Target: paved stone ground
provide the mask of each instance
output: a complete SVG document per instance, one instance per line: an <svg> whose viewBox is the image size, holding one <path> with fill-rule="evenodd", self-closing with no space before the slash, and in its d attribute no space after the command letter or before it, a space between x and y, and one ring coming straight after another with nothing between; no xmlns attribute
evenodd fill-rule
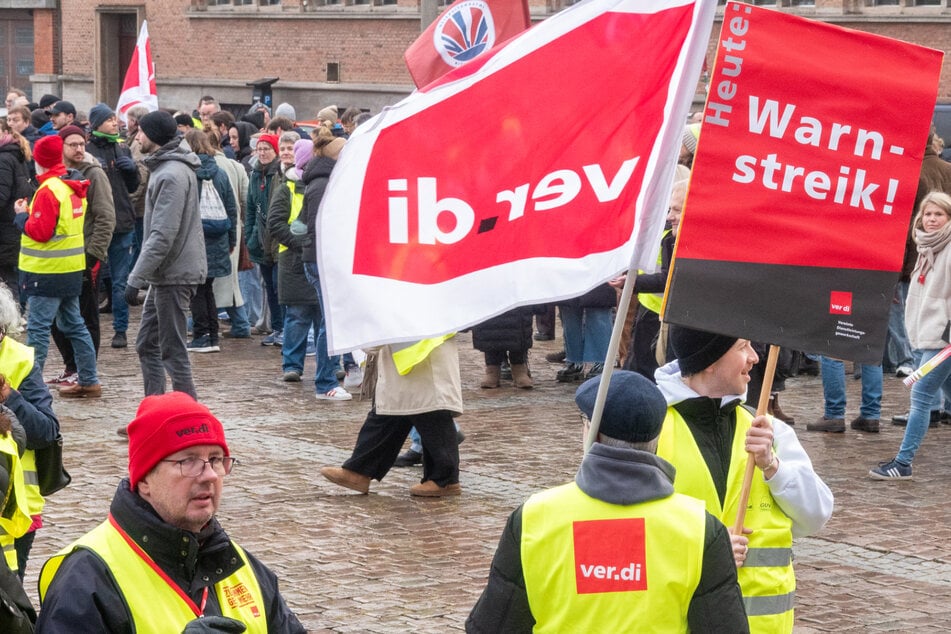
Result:
<svg viewBox="0 0 951 634"><path fill-rule="evenodd" d="M348 455L369 406L368 402L322 403L313 398L313 359L309 359L303 385L281 382L279 349L261 347L258 340L224 341L221 354L192 355L200 396L225 423L232 452L243 460L228 479L219 518L232 535L278 573L285 597L311 632L458 632L482 589L500 532L509 513L532 492L571 480L583 451L579 418L572 399L575 386L555 382L556 366L545 362L543 354L560 348L560 341L537 344L530 357L537 387L529 391L479 389L482 356L471 350L469 335L459 335L466 413L459 420L468 438L460 448L463 496L444 500L410 498L407 488L419 479L420 469L395 469L366 496L353 495L321 478L318 467L342 462ZM795 429L836 497L836 513L821 534L795 541L798 583L797 632L951 631L951 528L946 491L951 480L951 427L930 430L915 465L915 482L887 483L869 481L865 473L878 461L892 458L900 442L902 429L886 423L876 436L851 431L836 436L805 432L805 421L821 415L821 384L814 376L788 380L781 406L798 420ZM105 320L101 372L105 388L102 400L75 402L57 399L73 484L49 500L43 528L37 539L26 582L35 600L36 576L44 559L103 519L116 484L126 470L126 445L114 432L131 419L142 394L135 350L111 350L108 345L111 329ZM898 379L886 378L883 418L906 411L909 395ZM849 417L857 415L859 382L849 380ZM54 349L47 366L47 376L61 369Z"/></svg>

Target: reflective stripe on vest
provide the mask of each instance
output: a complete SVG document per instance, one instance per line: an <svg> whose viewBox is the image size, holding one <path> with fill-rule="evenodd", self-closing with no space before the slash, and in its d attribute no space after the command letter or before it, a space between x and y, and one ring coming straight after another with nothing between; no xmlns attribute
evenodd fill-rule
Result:
<svg viewBox="0 0 951 634"><path fill-rule="evenodd" d="M749 549L746 563L738 569L738 578L746 606L752 632L792 632L795 579L792 564L792 520L778 507L761 473L757 473L753 479L744 525L754 531L749 537ZM658 441L657 455L671 462L677 469L674 489L705 501L707 511L719 518L729 527L734 523L748 454L745 450L745 438L754 416L743 407L736 407L736 430L734 435L724 505L720 504L715 485L690 429L677 411L670 407Z"/></svg>
<svg viewBox="0 0 951 634"><path fill-rule="evenodd" d="M663 293L639 293L637 297L639 304L654 313L659 315L662 305L663 297ZM663 246L658 250L657 263L658 267L661 267L663 262ZM662 239L672 232L669 228L662 233ZM644 272L638 270L638 275Z"/></svg>
<svg viewBox="0 0 951 634"><path fill-rule="evenodd" d="M425 339L412 344L390 344L392 352L392 357L397 370L400 375L406 375L417 365L426 359L432 351L457 333L450 333L439 337Z"/></svg>
<svg viewBox="0 0 951 634"><path fill-rule="evenodd" d="M296 182L292 180L288 179L286 185L290 192L291 196L290 201L291 199L290 211L287 224L290 225L298 218L303 206L304 194L305 193L296 191ZM279 248L279 253L288 249L288 247L280 243Z"/></svg>
<svg viewBox="0 0 951 634"><path fill-rule="evenodd" d="M143 557L149 557L144 553L138 554L114 525L111 516L106 521L49 559L42 568L39 581L40 600L44 600L48 589L65 558L78 549L87 549L97 554L107 566L122 595L138 634L164 634L182 631L187 623L197 617L197 606L182 597ZM235 573L214 585L222 615L238 620L246 625L248 633L267 634L267 621L263 596L256 578L245 553L234 545L244 563Z"/></svg>
<svg viewBox="0 0 951 634"><path fill-rule="evenodd" d="M3 505L3 513L0 517L0 542L8 567L14 571L18 571L18 565L16 553L13 547L15 539L25 534L32 524L32 518L29 511L22 464L16 443L11 434L0 436L0 451L10 466L10 488L5 493L7 498L12 495L13 503L7 502Z"/></svg>
<svg viewBox="0 0 951 634"><path fill-rule="evenodd" d="M614 505L592 498L581 491L574 482L533 495L525 504L522 513L521 559L529 605L536 622L534 632L643 632L645 622L655 632L687 632L687 609L700 580L705 537L705 515L702 502L679 494L631 506Z"/></svg>
<svg viewBox="0 0 951 634"><path fill-rule="evenodd" d="M34 363L34 349L5 336L0 343L0 374L4 375L12 388L16 390L32 370ZM26 488L27 504L30 514L34 516L41 515L45 505L45 500L40 493L38 477L36 470L34 451L29 449L24 452L21 461Z"/></svg>
<svg viewBox="0 0 951 634"><path fill-rule="evenodd" d="M60 274L81 271L85 268L83 225L87 202L85 197L80 197L59 177L52 177L45 180L38 189L33 201L43 188L49 189L60 203L59 215L53 237L47 242L39 242L32 239L24 232L21 236L19 259L19 267L22 271L41 274Z"/></svg>

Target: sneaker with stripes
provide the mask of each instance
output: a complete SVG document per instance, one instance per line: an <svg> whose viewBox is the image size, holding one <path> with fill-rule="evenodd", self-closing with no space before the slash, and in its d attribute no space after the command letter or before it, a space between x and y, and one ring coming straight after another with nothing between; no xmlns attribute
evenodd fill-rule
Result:
<svg viewBox="0 0 951 634"><path fill-rule="evenodd" d="M892 461L880 463L878 467L870 470L869 475L871 479L882 480L912 480L912 469L911 465L905 465L894 459Z"/></svg>

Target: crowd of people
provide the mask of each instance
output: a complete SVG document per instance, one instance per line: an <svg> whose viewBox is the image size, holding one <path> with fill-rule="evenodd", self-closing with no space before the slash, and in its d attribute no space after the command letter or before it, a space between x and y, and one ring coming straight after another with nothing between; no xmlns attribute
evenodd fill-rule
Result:
<svg viewBox="0 0 951 634"><path fill-rule="evenodd" d="M358 109L321 108L314 129L300 126L294 106L254 104L237 118L208 95L187 111L129 109L124 121L104 102L80 113L71 102L47 94L34 105L12 88L0 127L0 454L0 488L7 491L0 536L8 566L0 571L0 595L18 607L3 631L68 631L78 621L105 631L139 631L144 623L172 623L174 631L304 631L279 594L277 579L266 566L232 542L215 518L223 479L234 466L220 421L203 405L191 369L190 354L228 353L224 339L260 338L261 345L281 349L273 371L289 384L303 381L306 356L315 356L314 394L318 401L347 401L358 388L373 399L350 458L319 473L334 484L364 494L392 468L422 464L422 478L408 492L417 498L461 495L458 445L465 437L453 420L464 410L457 344L453 336L372 348L359 355L329 356L316 251L318 210L335 163L353 130L370 116ZM472 327L472 344L486 359L480 389L534 388L529 355L533 340L552 340L560 316L565 344L556 381L581 384L575 400L588 421L615 319L625 320L624 338L596 439L573 483L534 495L510 517L492 565L487 586L466 625L474 632L627 630L648 617L665 630L791 632L795 594L791 538L816 533L832 515L833 500L772 394L770 416L756 416L745 405L760 391L763 343L662 324L659 310L702 125L686 126L656 273L629 272L577 298L550 305L519 308ZM118 431L129 440L129 477L119 484L106 521L47 562L40 573L40 619L15 581L24 574L35 531L42 526L43 499L68 481L56 451L61 439L52 398L96 399L104 393L97 368L102 316L112 314L111 348L127 348L131 308L143 305L134 346L141 368L144 399L133 422ZM951 227L951 165L942 161L932 132L908 238L905 273L896 288L884 363L861 366L862 405L851 429L878 433L883 371L904 375L948 346L947 240ZM946 363L913 387L903 443L895 458L869 471L873 479L911 479L911 463L929 425L945 416L941 394L951 370ZM796 352L793 357L821 369L826 403L823 417L806 425L808 432L845 432L845 370L842 361ZM757 467L751 490L761 504L748 512L739 532L725 528L736 518L746 460ZM617 296L626 276L633 276L638 302L626 315L616 315ZM63 358L63 372L43 379L51 335ZM647 556L653 573L665 578L652 592L638 585ZM599 556L615 562L617 574L600 570ZM399 455L409 435L415 443ZM16 341L25 320L25 342Z"/></svg>

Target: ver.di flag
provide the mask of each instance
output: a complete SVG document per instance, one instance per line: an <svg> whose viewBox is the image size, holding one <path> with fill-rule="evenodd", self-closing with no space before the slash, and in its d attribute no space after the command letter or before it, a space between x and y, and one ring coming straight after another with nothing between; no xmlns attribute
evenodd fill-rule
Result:
<svg viewBox="0 0 951 634"><path fill-rule="evenodd" d="M731 1L725 6L723 27L674 260L663 318L670 322L866 363L881 363L888 314L900 268L941 69L942 53L919 46Z"/></svg>
<svg viewBox="0 0 951 634"><path fill-rule="evenodd" d="M527 0L456 0L431 24L407 50L404 55L405 62L415 85L420 89L438 79L450 70L461 66L528 28L530 24Z"/></svg>
<svg viewBox="0 0 951 634"><path fill-rule="evenodd" d="M131 108L139 105L147 107L151 111L158 110L158 105L154 66L151 55L150 43L147 26L147 21L143 21L134 51L124 79L122 90L118 102L116 110L121 121L126 122L126 112Z"/></svg>
<svg viewBox="0 0 951 634"><path fill-rule="evenodd" d="M417 92L358 128L345 147L333 172L318 215L318 260L331 349L337 352L380 343L416 341L465 328L515 307L577 296L632 266L653 271L686 112L693 97L715 10L713 0L587 0L552 17L475 61L451 72L427 92Z"/></svg>

